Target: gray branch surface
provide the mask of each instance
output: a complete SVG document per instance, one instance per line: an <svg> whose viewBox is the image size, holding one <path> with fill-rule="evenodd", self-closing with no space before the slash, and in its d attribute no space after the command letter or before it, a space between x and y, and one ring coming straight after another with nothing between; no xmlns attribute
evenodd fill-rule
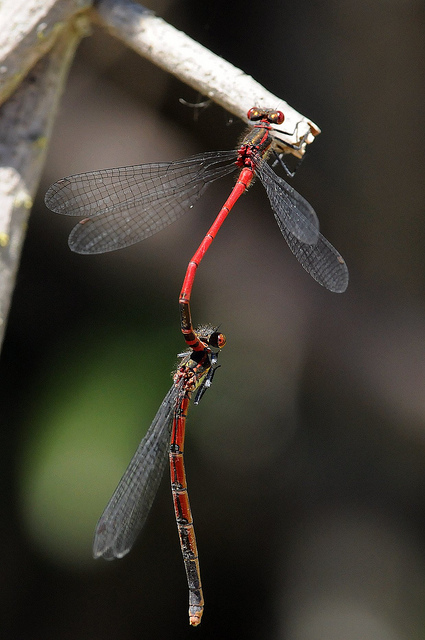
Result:
<svg viewBox="0 0 425 640"><path fill-rule="evenodd" d="M29 215L40 178L59 100L75 50L81 37L81 25L73 24L62 30L61 36L48 54L41 59L25 77L16 91L0 108L0 344L3 336Z"/></svg>
<svg viewBox="0 0 425 640"><path fill-rule="evenodd" d="M6 0L0 4L0 105L13 93L36 63L51 49L57 39L75 18L80 13L88 9L92 4L90 0Z"/></svg>

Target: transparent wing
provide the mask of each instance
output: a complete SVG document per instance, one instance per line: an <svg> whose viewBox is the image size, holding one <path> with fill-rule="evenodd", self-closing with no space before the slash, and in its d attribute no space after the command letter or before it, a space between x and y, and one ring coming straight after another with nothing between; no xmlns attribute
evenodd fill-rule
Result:
<svg viewBox="0 0 425 640"><path fill-rule="evenodd" d="M267 193L276 219L281 229L284 228L301 242L312 245L318 241L319 235L319 222L316 213L310 204L284 180L278 176L266 162L259 162L254 170L262 183Z"/></svg>
<svg viewBox="0 0 425 640"><path fill-rule="evenodd" d="M130 246L154 234L174 222L190 209L203 192L209 183L235 170L236 151L206 152L180 161L107 169L69 176L51 185L45 196L45 203L48 208L57 213L73 216L85 216L83 220L73 229L69 237L69 246L74 252L86 254L102 253Z"/></svg>
<svg viewBox="0 0 425 640"><path fill-rule="evenodd" d="M289 232L286 226L282 224L280 220L276 218L281 231L289 247L305 270L321 285L333 292L340 293L344 292L348 285L349 278L348 269L344 260L337 250L319 232L316 244L307 244L299 241L299 239Z"/></svg>
<svg viewBox="0 0 425 640"><path fill-rule="evenodd" d="M119 483L96 526L93 547L93 554L95 558L100 557L107 559L119 558L125 555L132 547L145 522L160 483L166 464L174 411L182 385L172 386L162 403L146 435L140 444Z"/></svg>

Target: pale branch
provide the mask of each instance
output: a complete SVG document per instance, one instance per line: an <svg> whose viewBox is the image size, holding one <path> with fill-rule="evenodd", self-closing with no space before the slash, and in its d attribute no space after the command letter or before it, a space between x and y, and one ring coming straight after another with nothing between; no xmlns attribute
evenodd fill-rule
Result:
<svg viewBox="0 0 425 640"><path fill-rule="evenodd" d="M81 25L82 17L77 22L63 30L61 37L47 55L39 61L25 78L11 98L0 107L0 345L2 340L29 214L42 172L47 148L58 103L76 47L85 29L85 24Z"/></svg>
<svg viewBox="0 0 425 640"><path fill-rule="evenodd" d="M51 48L63 30L67 28L79 13L87 10L92 5L91 0L6 0L0 4L0 105L4 102L15 90L34 66Z"/></svg>
<svg viewBox="0 0 425 640"><path fill-rule="evenodd" d="M285 149L300 158L304 152L306 144L311 143L321 130L312 121L299 113L285 102L268 91L252 78L226 61L132 0L100 0L96 5L97 13L101 22L112 34L141 55L195 89L202 95L209 98L237 117L247 121L246 114L250 107L257 106L269 107L281 110L285 116L285 122L279 127L282 133L278 138L284 142L297 146L302 140L301 149Z"/></svg>

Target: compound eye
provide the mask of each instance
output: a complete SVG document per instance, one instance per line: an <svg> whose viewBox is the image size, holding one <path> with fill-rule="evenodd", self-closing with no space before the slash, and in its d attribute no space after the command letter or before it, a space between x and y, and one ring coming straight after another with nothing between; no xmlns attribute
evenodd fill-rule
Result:
<svg viewBox="0 0 425 640"><path fill-rule="evenodd" d="M214 332L211 336L209 340L209 344L214 347L219 348L221 349L226 343L226 338L224 334L219 332Z"/></svg>
<svg viewBox="0 0 425 640"><path fill-rule="evenodd" d="M248 113L247 111L247 116L249 120L254 121L260 120L263 116L263 111L256 107L249 109Z"/></svg>
<svg viewBox="0 0 425 640"><path fill-rule="evenodd" d="M279 125L283 123L285 118L283 113L281 111L277 110L269 114L268 120L271 123Z"/></svg>
<svg viewBox="0 0 425 640"><path fill-rule="evenodd" d="M226 342L226 337L223 333L219 333L217 337L217 339L218 347L221 348L225 346Z"/></svg>

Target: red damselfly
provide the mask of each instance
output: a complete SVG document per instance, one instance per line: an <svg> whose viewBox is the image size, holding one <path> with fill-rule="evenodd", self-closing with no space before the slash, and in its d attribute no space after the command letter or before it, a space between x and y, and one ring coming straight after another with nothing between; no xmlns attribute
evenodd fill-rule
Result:
<svg viewBox="0 0 425 640"><path fill-rule="evenodd" d="M209 326L203 326L196 330L196 335L204 346L202 350L190 351L184 354L175 374L173 385L163 401L150 427L138 448L97 524L93 547L94 556L108 559L121 558L131 549L146 520L165 468L168 449L174 507L181 547L186 571L189 590L189 620L191 625L196 626L200 623L204 606L197 548L191 511L189 503L183 457L186 417L192 395L196 391L194 405L198 403L204 392L210 385L217 366L218 351L225 343L225 336Z"/></svg>
<svg viewBox="0 0 425 640"><path fill-rule="evenodd" d="M46 206L55 212L72 216L86 216L73 229L69 237L69 246L75 252L85 254L102 253L126 247L152 235L178 219L191 208L210 183L237 170L240 172L233 190L188 266L180 298L181 303L189 300L197 267L229 212L241 195L257 176L265 188L278 225L289 247L305 270L318 282L331 291L342 293L348 286L348 270L344 260L334 247L320 234L318 219L312 206L284 180L276 174L267 162L271 154L280 157L281 142L275 136L275 129L284 122L284 114L279 111L254 107L247 114L252 126L237 150L208 152L182 160L100 170L71 176L54 183L45 194Z"/></svg>

